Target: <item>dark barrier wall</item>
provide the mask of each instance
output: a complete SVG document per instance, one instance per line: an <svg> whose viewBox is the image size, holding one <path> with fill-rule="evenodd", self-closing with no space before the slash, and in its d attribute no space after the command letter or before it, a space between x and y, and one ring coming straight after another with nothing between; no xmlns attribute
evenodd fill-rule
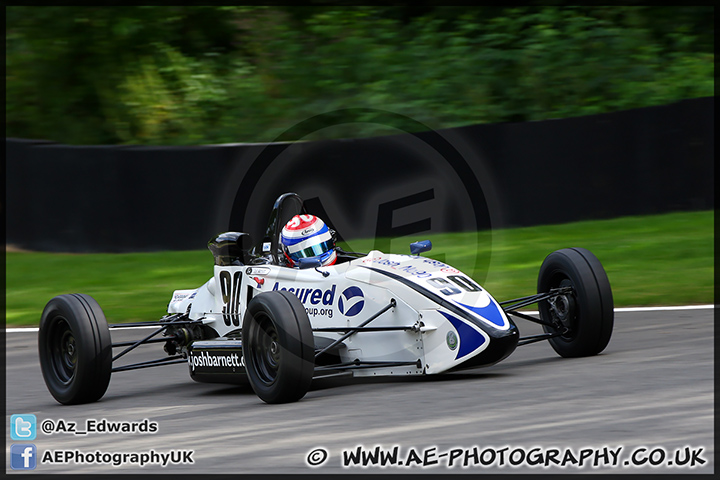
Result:
<svg viewBox="0 0 720 480"><path fill-rule="evenodd" d="M287 191L295 191L305 198L309 211L322 215L343 238L390 237L556 223L631 215L714 208L714 97L682 101L674 104L599 115L537 122L481 125L363 139L263 144L216 145L193 147L77 146L16 139L6 139L6 243L31 250L78 252L113 252L204 248L209 237L226 230L247 231L259 240L275 197ZM342 111L316 118L293 128L306 134L343 122ZM388 124L396 124L397 114L387 113ZM376 246L381 249L389 245L378 239Z"/></svg>

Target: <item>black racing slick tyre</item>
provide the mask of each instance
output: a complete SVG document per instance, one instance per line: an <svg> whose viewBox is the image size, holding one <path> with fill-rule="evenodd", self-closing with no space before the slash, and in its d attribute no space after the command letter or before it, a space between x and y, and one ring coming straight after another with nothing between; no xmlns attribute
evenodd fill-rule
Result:
<svg viewBox="0 0 720 480"><path fill-rule="evenodd" d="M286 291L270 291L256 296L249 303L243 319L242 334L242 342L243 356L248 378L254 391L264 402L272 404L294 402L302 398L309 389L314 371L314 343L311 325L304 307L295 295Z"/></svg>
<svg viewBox="0 0 720 480"><path fill-rule="evenodd" d="M93 298L84 294L67 294L54 297L48 302L42 314L39 330L38 341L41 370L47 387L54 398L59 402L66 405L88 403L96 401L104 395L109 384L112 367L112 342L106 319L101 308Z"/></svg>
<svg viewBox="0 0 720 480"><path fill-rule="evenodd" d="M569 295L561 295L538 303L541 320L558 325L564 333L560 336L548 339L552 347L561 357L579 357L596 355L604 350L609 343L613 328L614 318L612 290L606 273L597 257L588 250L581 248L566 248L552 253L545 258L539 272L537 289L538 293L545 293L554 288L572 286L573 293ZM544 326L545 332L554 333L558 330Z"/></svg>

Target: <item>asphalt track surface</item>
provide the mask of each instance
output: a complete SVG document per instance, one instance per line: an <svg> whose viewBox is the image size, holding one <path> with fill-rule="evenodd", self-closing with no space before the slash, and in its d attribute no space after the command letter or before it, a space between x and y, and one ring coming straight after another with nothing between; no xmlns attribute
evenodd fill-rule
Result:
<svg viewBox="0 0 720 480"><path fill-rule="evenodd" d="M674 311L616 312L614 333L608 348L598 357L562 360L545 341L518 348L509 358L495 366L422 379L392 378L363 380L348 378L325 379L315 382L306 397L296 404L266 405L247 388L192 382L185 364L115 373L102 400L91 405L63 406L56 403L45 388L38 362L36 332L7 333L7 392L6 426L12 414L35 414L39 429L44 420L76 422L80 431L88 419L133 422L145 419L157 423L157 433L103 434L39 433L33 443L41 457L47 451L112 452L191 450L194 464L161 466L155 465L39 464L33 473L305 473L316 474L361 473L480 473L714 473L714 337L712 309ZM566 466L510 466L507 455L520 448L527 452L546 453L554 449L580 456L582 450L620 449L617 464L590 466L593 457L587 457L582 468L570 461ZM412 458L410 465L394 466L342 467L343 453L360 447L399 448L399 459ZM500 452L489 465L477 464L470 452L468 468L461 468L462 455L448 467L451 450L474 452L482 453L489 448L504 450L505 464L500 466ZM687 451L696 451L705 463L693 467L668 465L678 450L682 461ZM329 454L321 466L310 468L307 457L319 447ZM152 344L136 355L135 360L156 358L162 348ZM522 336L539 332L537 326L518 319ZM23 475L10 468L10 431L6 428L6 472ZM429 466L420 466L411 451L427 456ZM654 451L652 461L666 457L654 467L647 458ZM317 451L311 460L324 456ZM515 452L516 462L524 454ZM485 451L484 462L492 459Z"/></svg>

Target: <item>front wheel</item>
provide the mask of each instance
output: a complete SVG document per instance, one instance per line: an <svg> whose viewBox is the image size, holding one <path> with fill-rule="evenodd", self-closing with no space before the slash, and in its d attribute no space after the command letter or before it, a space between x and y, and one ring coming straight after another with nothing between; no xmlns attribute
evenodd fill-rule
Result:
<svg viewBox="0 0 720 480"><path fill-rule="evenodd" d="M93 298L84 294L68 294L55 297L48 302L41 317L38 339L40 365L45 382L50 392L57 401L63 404L79 404L93 402L101 398L107 389L110 380L112 365L112 344L109 329L103 311Z"/></svg>
<svg viewBox="0 0 720 480"><path fill-rule="evenodd" d="M314 345L312 329L305 308L295 295L286 291L271 291L256 296L249 303L243 319L242 336L243 356L249 381L256 394L267 403L285 403L297 401L308 392L314 371Z"/></svg>
<svg viewBox="0 0 720 480"><path fill-rule="evenodd" d="M560 329L564 334L548 340L552 347L562 357L578 357L595 355L604 350L610 341L614 320L613 301L611 287L605 271L597 257L588 250L581 248L568 248L553 252L543 261L538 277L537 293L545 293L554 288L571 287L573 293L559 296L538 303L541 319L558 326L556 330L543 326L546 332L553 333Z"/></svg>

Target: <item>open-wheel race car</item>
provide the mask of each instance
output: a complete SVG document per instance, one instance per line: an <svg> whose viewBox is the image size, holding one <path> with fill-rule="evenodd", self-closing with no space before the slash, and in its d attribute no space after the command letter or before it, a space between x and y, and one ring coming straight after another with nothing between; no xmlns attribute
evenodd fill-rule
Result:
<svg viewBox="0 0 720 480"><path fill-rule="evenodd" d="M287 192L275 201L264 238L255 246L246 233L226 232L212 239L208 245L214 257L214 276L197 289L174 291L165 316L156 321L108 325L102 309L92 297L84 294L62 294L50 300L43 311L39 331L39 353L42 372L50 393L63 405L96 401L104 395L114 372L185 362L195 381L234 384L250 384L255 393L266 403L294 402L304 397L314 378L348 372L356 376L401 375L433 375L456 370L492 365L508 357L519 346L547 339L555 351L564 358L599 354L609 343L614 319L611 287L601 263L589 250L569 247L549 254L540 267L536 294L499 302L467 275L442 262L419 255L432 247L428 241L412 243L409 256L371 251L366 254L347 252L334 245L333 262L330 266L313 256L292 261L281 243L281 229L294 214L307 215L301 197ZM117 361L138 347L150 343L163 343L166 355L156 360L120 365ZM112 343L110 330L135 326L157 327L136 341ZM521 338L512 316L543 325L543 333ZM538 318L517 310L538 303Z"/></svg>

